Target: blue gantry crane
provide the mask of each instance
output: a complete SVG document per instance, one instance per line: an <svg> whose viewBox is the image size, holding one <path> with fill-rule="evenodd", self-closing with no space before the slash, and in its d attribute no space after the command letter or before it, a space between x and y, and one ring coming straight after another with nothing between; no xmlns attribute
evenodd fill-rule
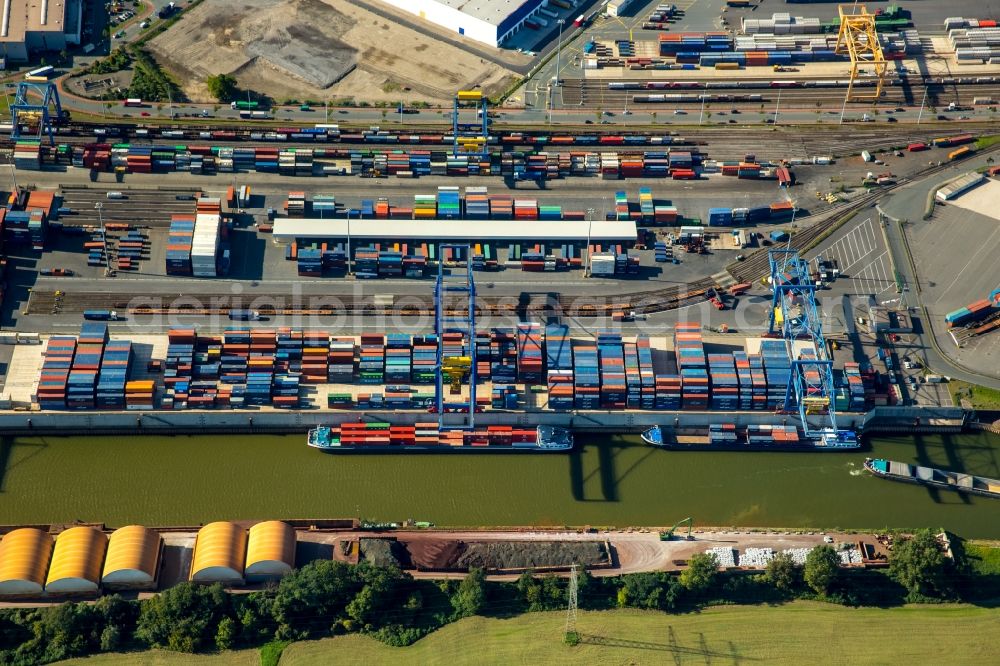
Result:
<svg viewBox="0 0 1000 666"><path fill-rule="evenodd" d="M53 125L63 119L64 113L62 109L57 86L53 83L22 81L17 84L15 99L10 106L12 127L11 140L22 138L22 128L26 127L35 134L32 138L41 139L44 132L48 135L51 144L55 145Z"/></svg>
<svg viewBox="0 0 1000 666"><path fill-rule="evenodd" d="M769 333L784 338L791 366L791 377L787 387L783 410L789 412L798 411L806 437L821 439L831 446L852 441L856 437L852 431L838 430L834 397L833 367L822 332L822 322L817 308L815 294L816 288L810 277L808 264L790 245L783 249L769 250L769 257L772 291L772 304L769 320ZM793 343L797 340L809 341L816 354L795 353Z"/></svg>
<svg viewBox="0 0 1000 666"><path fill-rule="evenodd" d="M488 146L489 132L488 100L481 90L464 90L457 93L454 99L453 108L453 155L476 157L481 160L489 157L489 150ZM460 122L462 111L472 111L473 109L477 115L475 122L467 123Z"/></svg>
<svg viewBox="0 0 1000 666"><path fill-rule="evenodd" d="M435 329L437 343L435 400L440 429L473 429L475 420L477 375L475 341L475 292L470 245L444 244L439 247L438 273L435 288ZM462 423L446 423L448 414L466 414ZM463 397L462 386L468 383L468 397Z"/></svg>

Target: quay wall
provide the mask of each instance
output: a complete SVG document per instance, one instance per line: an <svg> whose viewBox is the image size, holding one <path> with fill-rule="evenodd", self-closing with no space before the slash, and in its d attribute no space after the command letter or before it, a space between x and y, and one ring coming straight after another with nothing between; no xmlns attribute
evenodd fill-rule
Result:
<svg viewBox="0 0 1000 666"><path fill-rule="evenodd" d="M162 411L77 411L61 412L15 411L0 412L0 435L168 434L303 433L313 426L360 421L390 421L395 424L437 421L437 415L424 412L351 411L321 410L291 411L204 410ZM671 426L675 428L701 428L720 423L790 425L800 424L797 415L781 415L768 412L687 412L623 411L547 412L490 412L475 415L476 425L562 426L581 432L601 432L614 433L637 432L654 425ZM968 419L968 413L960 408L942 407L878 407L865 414L843 413L837 416L838 427L881 432L954 432L963 429ZM459 425L462 420L457 415L448 417L448 423Z"/></svg>

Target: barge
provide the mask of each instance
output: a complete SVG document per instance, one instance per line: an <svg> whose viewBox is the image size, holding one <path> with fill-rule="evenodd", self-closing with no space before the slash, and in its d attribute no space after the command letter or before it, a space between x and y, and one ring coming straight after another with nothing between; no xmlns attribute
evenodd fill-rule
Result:
<svg viewBox="0 0 1000 666"><path fill-rule="evenodd" d="M989 497L1000 498L1000 480L957 472L938 469L883 459L869 459L864 462L865 469L877 477L922 485Z"/></svg>
<svg viewBox="0 0 1000 666"><path fill-rule="evenodd" d="M687 434L669 433L658 424L646 430L640 435L646 443L656 447L670 450L703 451L852 451L860 448L862 444L854 430L825 431L815 436L807 436L795 426L779 425L750 425L744 428L738 428L733 424L713 424L705 431Z"/></svg>
<svg viewBox="0 0 1000 666"><path fill-rule="evenodd" d="M417 423L413 425L393 425L383 422L364 422L319 426L308 430L307 446L326 452L396 453L419 452L441 453L446 452L569 452L574 446L573 434L569 429L542 425L531 428L521 428L506 426L489 426L478 429L441 429L437 423Z"/></svg>

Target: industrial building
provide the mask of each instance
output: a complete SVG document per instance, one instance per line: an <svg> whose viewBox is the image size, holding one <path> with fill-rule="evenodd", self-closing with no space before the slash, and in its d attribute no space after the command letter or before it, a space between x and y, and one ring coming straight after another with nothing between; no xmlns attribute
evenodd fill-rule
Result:
<svg viewBox="0 0 1000 666"><path fill-rule="evenodd" d="M295 565L296 537L294 529L288 524L280 521L266 521L250 527L247 550L245 576L248 581L257 581L278 578L292 571Z"/></svg>
<svg viewBox="0 0 1000 666"><path fill-rule="evenodd" d="M407 12L471 39L497 47L508 37L520 30L526 21L545 5L544 0L382 0L387 4Z"/></svg>
<svg viewBox="0 0 1000 666"><path fill-rule="evenodd" d="M534 242L586 242L588 238L594 243L611 242L635 242L637 235L636 222L627 220L619 221L596 220L592 221L548 220L508 221L501 225L483 224L480 228L466 220L423 219L415 226L414 221L386 219L357 221L352 225L350 219L334 219L282 218L274 221L273 236L276 243L288 243L300 238L340 240L349 238L358 245L373 242L394 242L419 239L426 242L478 242L489 241L513 243L530 239Z"/></svg>
<svg viewBox="0 0 1000 666"><path fill-rule="evenodd" d="M116 530L110 537L101 580L102 586L108 589L150 590L156 588L157 579L163 544L163 540L158 532L142 526L130 525Z"/></svg>
<svg viewBox="0 0 1000 666"><path fill-rule="evenodd" d="M92 527L80 526L68 529L57 536L45 588L47 593L55 595L74 594L92 594L98 592L101 569L108 541L104 533Z"/></svg>
<svg viewBox="0 0 1000 666"><path fill-rule="evenodd" d="M949 201L958 197L975 187L984 182L985 178L982 173L970 172L950 182L936 191L936 200L943 202Z"/></svg>
<svg viewBox="0 0 1000 666"><path fill-rule="evenodd" d="M242 527L230 522L221 521L207 524L198 532L195 544L191 568L190 580L194 582L220 582L228 584L244 584L243 574L247 544L247 533Z"/></svg>
<svg viewBox="0 0 1000 666"><path fill-rule="evenodd" d="M0 25L0 56L11 62L27 62L34 53L63 51L69 45L79 44L81 40L83 0L4 0Z"/></svg>
<svg viewBox="0 0 1000 666"><path fill-rule="evenodd" d="M12 531L5 535L0 543L0 596L36 596L41 594L53 547L52 539L47 533L35 528L20 528Z"/></svg>

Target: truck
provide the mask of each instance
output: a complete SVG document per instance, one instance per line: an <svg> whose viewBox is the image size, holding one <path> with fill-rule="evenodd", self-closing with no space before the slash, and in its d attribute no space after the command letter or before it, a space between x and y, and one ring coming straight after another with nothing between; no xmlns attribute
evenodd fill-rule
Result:
<svg viewBox="0 0 1000 666"><path fill-rule="evenodd" d="M257 321L261 320L261 316L258 310L240 309L230 310L228 314L230 320L237 321Z"/></svg>
<svg viewBox="0 0 1000 666"><path fill-rule="evenodd" d="M83 314L84 319L95 321L117 321L120 319L117 312L112 310L85 310Z"/></svg>

